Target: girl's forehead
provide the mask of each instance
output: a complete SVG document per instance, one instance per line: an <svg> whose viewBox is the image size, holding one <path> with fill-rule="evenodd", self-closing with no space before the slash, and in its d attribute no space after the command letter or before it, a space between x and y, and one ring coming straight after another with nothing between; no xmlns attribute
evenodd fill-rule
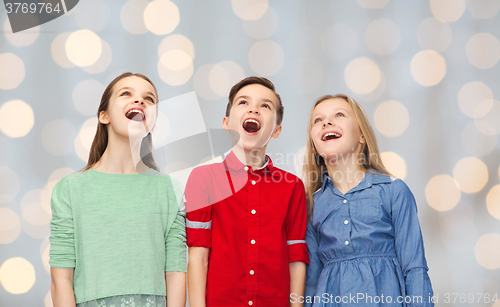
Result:
<svg viewBox="0 0 500 307"><path fill-rule="evenodd" d="M117 82L114 87L114 91L118 91L122 88L127 87L133 89L151 91L152 93L156 93L153 86L146 80L140 77L134 76L131 76L124 78Z"/></svg>
<svg viewBox="0 0 500 307"><path fill-rule="evenodd" d="M314 109L314 113L325 113L337 111L339 109L343 109L349 112L349 113L353 113L353 110L351 106L345 99L339 98L331 98L323 101L318 104Z"/></svg>

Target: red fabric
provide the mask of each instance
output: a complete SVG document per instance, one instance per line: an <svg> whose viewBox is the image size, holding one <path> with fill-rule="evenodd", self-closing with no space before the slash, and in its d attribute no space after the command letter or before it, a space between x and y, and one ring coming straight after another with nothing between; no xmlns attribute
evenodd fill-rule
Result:
<svg viewBox="0 0 500 307"><path fill-rule="evenodd" d="M274 167L270 158L265 168L254 171L242 164L232 152L226 158L224 162L198 167L191 174L185 190L187 213L187 241L189 247L197 246L211 248L207 281L207 307L226 306L279 306L289 306L290 286L289 262L298 261L309 263L307 248L305 241L307 214L305 192L302 181L294 175ZM211 229L206 229L211 224Z"/></svg>

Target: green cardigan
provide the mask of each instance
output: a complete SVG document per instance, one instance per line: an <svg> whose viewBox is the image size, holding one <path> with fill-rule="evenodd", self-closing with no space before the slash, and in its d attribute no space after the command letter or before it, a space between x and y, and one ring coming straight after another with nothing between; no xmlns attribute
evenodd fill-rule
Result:
<svg viewBox="0 0 500 307"><path fill-rule="evenodd" d="M136 294L165 295L164 271L186 271L186 246L185 213L181 186L175 179L152 170L138 174L114 174L88 170L69 175L62 179L54 188L51 201L52 213L50 244L50 266L57 268L74 268L74 288L76 303L117 295Z"/></svg>

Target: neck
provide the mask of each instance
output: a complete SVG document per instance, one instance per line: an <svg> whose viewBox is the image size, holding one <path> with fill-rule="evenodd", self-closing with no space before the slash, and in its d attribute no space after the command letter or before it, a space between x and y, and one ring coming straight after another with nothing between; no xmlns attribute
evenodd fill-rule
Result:
<svg viewBox="0 0 500 307"><path fill-rule="evenodd" d="M341 159L327 161L326 165L330 178L332 178L334 186L338 189L344 194L359 184L364 177L366 170L362 165L358 164L356 159L357 155L354 155L353 158L347 159L347 161Z"/></svg>
<svg viewBox="0 0 500 307"><path fill-rule="evenodd" d="M140 150L142 139L131 141L126 137L118 136L110 131L108 140L108 144L106 149L98 163L92 169L103 172L123 174L131 174L144 172L149 169L142 161L140 155Z"/></svg>
<svg viewBox="0 0 500 307"><path fill-rule="evenodd" d="M258 149L246 150L238 143L232 150L236 157L245 164L253 168L251 169L256 169L260 168L264 165L265 161L265 155L266 155L265 151L266 147Z"/></svg>

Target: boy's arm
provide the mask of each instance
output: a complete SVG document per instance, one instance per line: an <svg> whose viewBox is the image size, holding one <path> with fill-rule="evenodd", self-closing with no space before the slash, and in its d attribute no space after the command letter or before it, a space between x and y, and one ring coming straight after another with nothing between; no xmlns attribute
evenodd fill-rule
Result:
<svg viewBox="0 0 500 307"><path fill-rule="evenodd" d="M208 260L209 248L201 247L189 247L188 250L189 255L188 259L188 282L189 302L191 307L202 307L206 306L205 302L206 292L206 287L208 267Z"/></svg>
<svg viewBox="0 0 500 307"><path fill-rule="evenodd" d="M76 305L73 287L73 283L74 269L56 268L50 268L51 280L51 294L54 307L76 307Z"/></svg>
<svg viewBox="0 0 500 307"><path fill-rule="evenodd" d="M185 307L186 303L186 272L177 272L173 271L171 272L165 272L166 292L167 306L172 307Z"/></svg>
<svg viewBox="0 0 500 307"><path fill-rule="evenodd" d="M290 276L290 292L291 298L295 297L296 299L291 301L290 306L303 306L303 303L300 303L301 299L297 299L304 296L305 283L306 273L306 263L298 261L296 262L292 262L289 264Z"/></svg>

